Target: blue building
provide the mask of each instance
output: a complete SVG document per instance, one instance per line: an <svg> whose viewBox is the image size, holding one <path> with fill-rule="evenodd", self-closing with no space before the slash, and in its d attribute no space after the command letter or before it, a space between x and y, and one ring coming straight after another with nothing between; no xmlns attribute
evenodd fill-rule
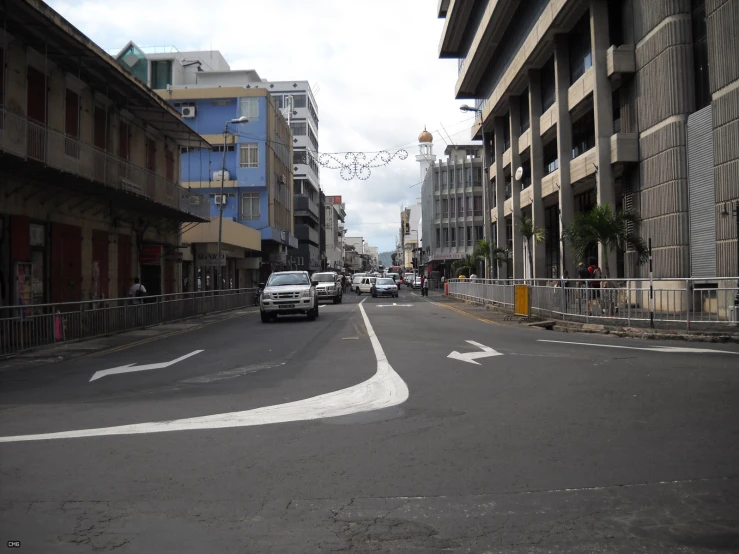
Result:
<svg viewBox="0 0 739 554"><path fill-rule="evenodd" d="M223 217L259 231L261 238L262 277L286 266L288 248L297 248L298 242L294 235L293 202L292 142L290 129L282 113L276 109L267 91L263 89L236 87L174 86L157 92L183 115L183 120L194 130L198 132L213 146L209 149L183 149L181 155L182 187L196 189L208 199L211 215L216 218L222 209ZM245 117L248 121L239 123L231 122Z"/></svg>

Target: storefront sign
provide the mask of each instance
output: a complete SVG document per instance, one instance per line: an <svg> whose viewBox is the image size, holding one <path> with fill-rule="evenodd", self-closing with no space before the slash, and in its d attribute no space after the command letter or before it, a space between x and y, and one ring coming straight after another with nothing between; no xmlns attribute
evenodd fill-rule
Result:
<svg viewBox="0 0 739 554"><path fill-rule="evenodd" d="M342 204L342 196L338 195L339 196L326 196L325 199L325 203L328 204Z"/></svg>
<svg viewBox="0 0 739 554"><path fill-rule="evenodd" d="M140 253L139 260L141 264L156 264L160 263L162 252L162 247L159 245L143 245Z"/></svg>
<svg viewBox="0 0 739 554"><path fill-rule="evenodd" d="M441 253L439 254L434 254L431 260L455 260L463 258L463 254L457 253Z"/></svg>
<svg viewBox="0 0 739 554"><path fill-rule="evenodd" d="M30 246L39 246L43 247L45 243L45 229L43 225L35 224L30 224Z"/></svg>
<svg viewBox="0 0 739 554"><path fill-rule="evenodd" d="M221 251L220 258L220 264L219 262L219 258L217 253L200 253L196 254L196 264L200 266L226 266L226 253Z"/></svg>

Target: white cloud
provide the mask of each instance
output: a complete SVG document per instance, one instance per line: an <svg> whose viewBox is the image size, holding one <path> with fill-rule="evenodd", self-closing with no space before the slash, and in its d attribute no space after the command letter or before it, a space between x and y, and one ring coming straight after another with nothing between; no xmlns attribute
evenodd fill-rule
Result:
<svg viewBox="0 0 739 554"><path fill-rule="evenodd" d="M437 53L443 21L436 18L436 0L282 0L221 0L213 4L186 0L128 0L124 2L101 2L97 0L47 0L53 8L105 49L121 48L131 39L140 46L174 45L179 51L209 49L220 50L233 69L256 69L262 78L273 80L309 80L318 90L316 97L320 120L319 139L321 152L374 151L405 145L409 155L405 161L394 160L389 166L373 169L369 180L344 182L336 170L321 170L321 186L328 195L342 195L347 203L347 225L350 235L361 235L382 251L394 248L401 204L411 203L420 193L420 186L409 188L419 181L416 138L425 125L434 133L437 153L443 153L444 143L438 129L442 122L455 141L469 142L470 118L459 112L460 102L454 100L454 87L457 75L456 60L439 60Z"/></svg>

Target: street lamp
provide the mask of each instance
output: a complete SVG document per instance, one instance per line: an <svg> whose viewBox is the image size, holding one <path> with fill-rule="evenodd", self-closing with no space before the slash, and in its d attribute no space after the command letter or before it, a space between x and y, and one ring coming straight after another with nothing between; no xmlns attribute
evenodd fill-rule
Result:
<svg viewBox="0 0 739 554"><path fill-rule="evenodd" d="M223 265L221 265L222 231L224 196L224 181L226 157L228 129L229 124L239 124L248 123L248 118L244 116L237 119L233 119L225 123L223 132L224 140L222 160L220 196L219 213L219 228L218 237L217 258L219 266L218 275L218 289L223 288Z"/></svg>
<svg viewBox="0 0 739 554"><path fill-rule="evenodd" d="M491 226L491 219L490 208L491 204L489 196L489 185L490 179L488 174L487 161L487 143L484 128L483 113L482 109L472 107L466 104L459 107L461 112L473 112L480 114L480 119L483 148L483 174L484 184L483 182L484 216L485 236L487 237L489 249L489 272L492 273L493 261L493 244ZM488 275L489 279L493 275Z"/></svg>

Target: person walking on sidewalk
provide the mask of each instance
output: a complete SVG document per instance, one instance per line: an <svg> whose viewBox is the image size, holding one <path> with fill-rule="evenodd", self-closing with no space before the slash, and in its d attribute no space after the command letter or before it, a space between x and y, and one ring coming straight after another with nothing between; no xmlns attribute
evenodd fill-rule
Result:
<svg viewBox="0 0 739 554"><path fill-rule="evenodd" d="M429 280L427 277L424 281L423 279L422 288L422 296L424 296L428 297L429 287Z"/></svg>

